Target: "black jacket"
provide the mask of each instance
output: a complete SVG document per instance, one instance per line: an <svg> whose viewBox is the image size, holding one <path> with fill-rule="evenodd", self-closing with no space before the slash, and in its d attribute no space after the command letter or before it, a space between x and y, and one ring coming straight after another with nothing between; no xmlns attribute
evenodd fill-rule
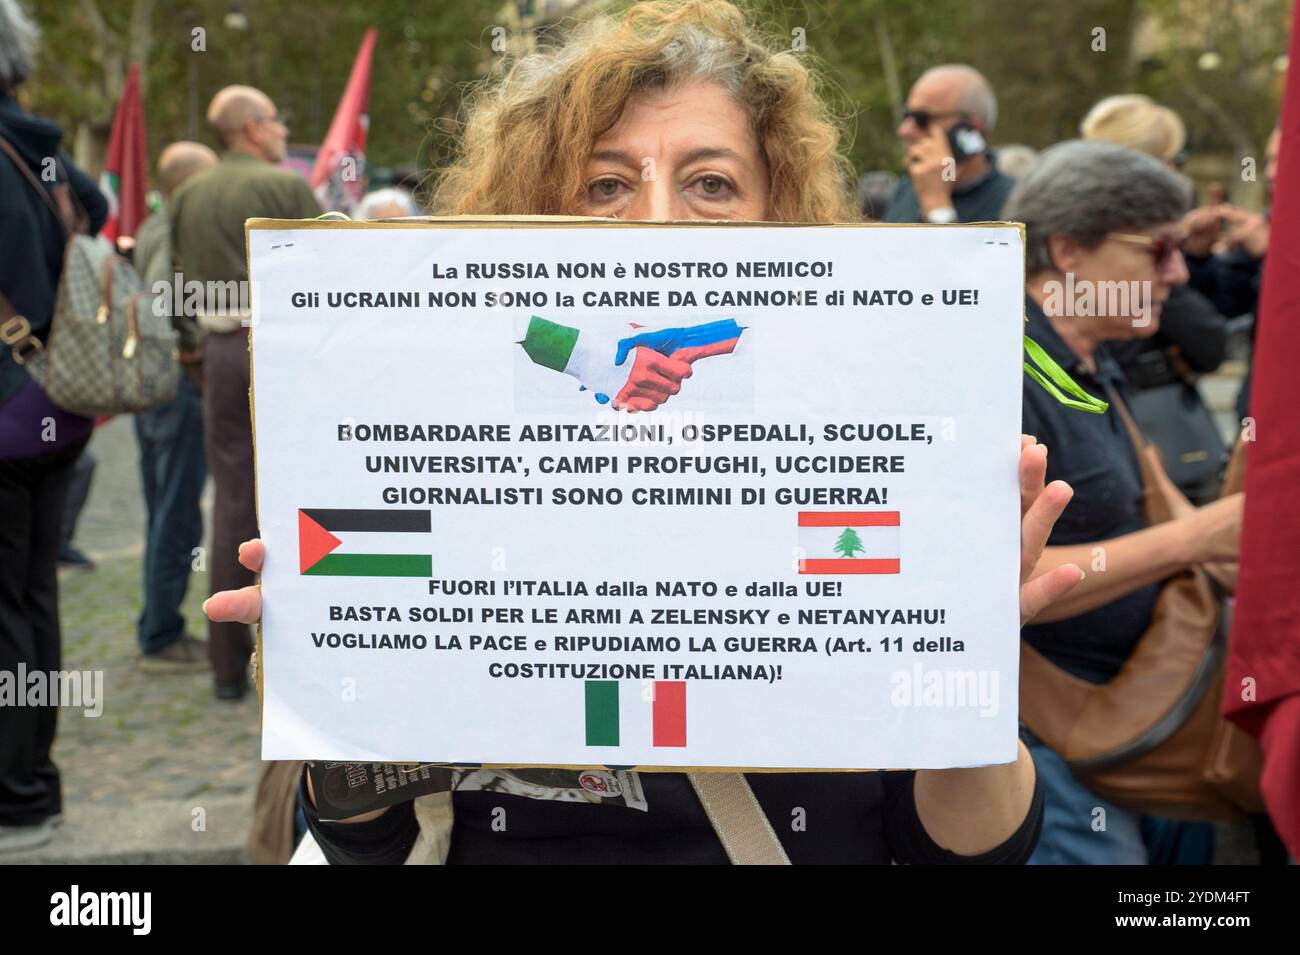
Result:
<svg viewBox="0 0 1300 955"><path fill-rule="evenodd" d="M1256 311L1262 280L1262 259L1256 259L1243 249L1232 249L1226 252L1204 257L1185 255L1190 273L1189 285L1212 301L1216 309L1226 317L1231 318Z"/></svg>
<svg viewBox="0 0 1300 955"><path fill-rule="evenodd" d="M0 289L18 313L27 318L38 337L44 340L51 322L66 240L59 222L5 153L0 153L0 264ZM108 216L108 203L88 175L76 168L60 148L63 132L58 125L26 113L12 96L0 94L0 133L9 141L40 180L48 158L57 156L68 176L71 190L89 215L91 234L99 232ZM0 403L21 386L26 374L12 362L8 348L0 349Z"/></svg>
<svg viewBox="0 0 1300 955"><path fill-rule="evenodd" d="M1186 285L1172 288L1160 317L1158 331L1150 337L1107 343L1108 349L1124 370L1131 386L1138 389L1166 383L1176 378L1164 357L1172 346L1176 346L1181 357L1192 371L1199 374L1213 373L1220 365L1226 355L1227 333L1226 321L1206 296Z"/></svg>
<svg viewBox="0 0 1300 955"><path fill-rule="evenodd" d="M952 204L958 215L958 222L1000 221L1003 207L1015 185L1015 181L998 171L995 165L986 174L973 181L956 185L952 193ZM921 223L925 221L910 177L904 174L883 219L887 223ZM991 165L997 161L991 152L989 158Z"/></svg>

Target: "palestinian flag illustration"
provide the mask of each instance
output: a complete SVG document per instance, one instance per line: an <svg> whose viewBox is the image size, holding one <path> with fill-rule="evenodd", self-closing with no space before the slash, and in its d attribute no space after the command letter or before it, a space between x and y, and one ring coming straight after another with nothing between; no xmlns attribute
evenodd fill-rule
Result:
<svg viewBox="0 0 1300 955"><path fill-rule="evenodd" d="M396 553L333 553L345 543L336 534L428 534L431 530L431 514L429 510L365 509L312 509L298 510L300 574L319 576L432 577L432 559L430 554Z"/></svg>
<svg viewBox="0 0 1300 955"><path fill-rule="evenodd" d="M864 512L798 512L798 544L805 557L799 560L799 574L900 574L900 545L899 541L900 511L868 511Z"/></svg>
<svg viewBox="0 0 1300 955"><path fill-rule="evenodd" d="M614 401L615 406L622 407L634 371L640 370L656 353L690 363L702 358L733 353L745 328L730 319L674 328L650 329L636 323L630 323L631 335L615 328L599 329L579 329L533 316L523 340L519 343L534 363L572 376L602 404Z"/></svg>
<svg viewBox="0 0 1300 955"><path fill-rule="evenodd" d="M620 746L620 721L619 680L587 680L584 685L586 746ZM656 747L683 747L687 745L686 683L682 681L655 681L652 720L652 745Z"/></svg>

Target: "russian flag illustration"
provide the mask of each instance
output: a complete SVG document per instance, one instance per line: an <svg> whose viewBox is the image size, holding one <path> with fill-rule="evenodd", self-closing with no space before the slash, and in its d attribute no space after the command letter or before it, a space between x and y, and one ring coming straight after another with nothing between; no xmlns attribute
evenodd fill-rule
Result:
<svg viewBox="0 0 1300 955"><path fill-rule="evenodd" d="M604 405L612 400L617 408L624 403L624 392L634 372L655 353L690 363L702 358L733 353L744 329L731 318L694 325L641 331L645 327L632 322L633 335L614 329L579 329L533 316L521 345L533 363L573 376Z"/></svg>

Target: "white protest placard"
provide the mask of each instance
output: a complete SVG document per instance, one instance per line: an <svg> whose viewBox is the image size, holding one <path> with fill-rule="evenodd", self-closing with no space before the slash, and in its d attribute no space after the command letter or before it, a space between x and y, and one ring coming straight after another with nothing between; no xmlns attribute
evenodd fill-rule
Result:
<svg viewBox="0 0 1300 955"><path fill-rule="evenodd" d="M529 765L829 769L969 766L1014 761L1017 752L1019 455L1023 317L1023 239L1019 226L818 227L487 219L387 223L250 222L248 235L254 312L251 338L258 509L263 540L263 758Z"/></svg>

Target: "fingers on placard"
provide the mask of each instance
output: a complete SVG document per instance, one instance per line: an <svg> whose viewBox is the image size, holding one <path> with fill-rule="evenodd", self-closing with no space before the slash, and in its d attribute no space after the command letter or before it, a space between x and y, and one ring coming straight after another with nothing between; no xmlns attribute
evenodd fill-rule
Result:
<svg viewBox="0 0 1300 955"><path fill-rule="evenodd" d="M1072 496L1072 490L1065 482L1056 481L1036 497L1022 515L1021 540L1021 573L1022 579L1029 575L1038 561L1049 539L1053 528Z"/></svg>
<svg viewBox="0 0 1300 955"><path fill-rule="evenodd" d="M1022 502L1022 516L1042 490L1046 474L1046 449L1044 445L1032 444L1022 448L1019 466L1019 474Z"/></svg>
<svg viewBox="0 0 1300 955"><path fill-rule="evenodd" d="M260 587L253 585L238 590L218 592L204 602L203 610L212 622L239 622L249 624L255 624L260 617L261 609Z"/></svg>
<svg viewBox="0 0 1300 955"><path fill-rule="evenodd" d="M265 556L265 546L259 538L241 543L238 550L238 561L245 568L256 573L261 571Z"/></svg>
<svg viewBox="0 0 1300 955"><path fill-rule="evenodd" d="M1061 515L1072 496L1072 489L1063 482L1057 481L1047 487L1036 498L1024 517L1023 524L1024 533L1033 540L1045 543L1055 523Z"/></svg>
<svg viewBox="0 0 1300 955"><path fill-rule="evenodd" d="M1020 592L1021 602L1021 625L1023 626L1049 606L1064 596L1082 581L1083 574L1078 567L1072 564L1066 564L1036 578L1021 586Z"/></svg>

